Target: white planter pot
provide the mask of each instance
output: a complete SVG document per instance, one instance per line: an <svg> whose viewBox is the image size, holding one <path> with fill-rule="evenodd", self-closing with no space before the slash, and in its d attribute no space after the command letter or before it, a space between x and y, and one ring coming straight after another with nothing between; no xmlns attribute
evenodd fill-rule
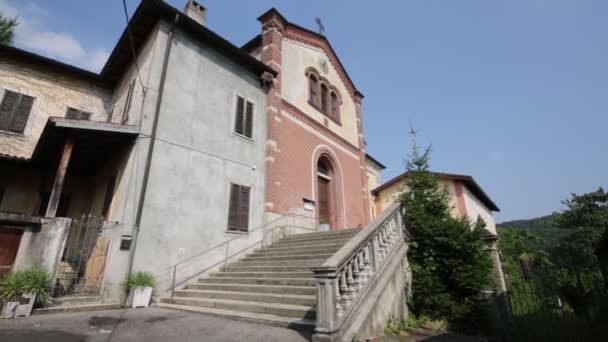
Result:
<svg viewBox="0 0 608 342"><path fill-rule="evenodd" d="M27 293L22 295L22 298L19 305L18 304L16 315L19 316L29 316L31 313L35 302L36 296L35 294L34 294Z"/></svg>
<svg viewBox="0 0 608 342"><path fill-rule="evenodd" d="M128 303L132 308L143 307L148 307L150 302L151 297L153 288L151 287L137 287L129 290L129 298Z"/></svg>
<svg viewBox="0 0 608 342"><path fill-rule="evenodd" d="M5 302L3 307L2 314L1 318L14 318L16 315L17 309L19 305L19 302Z"/></svg>
<svg viewBox="0 0 608 342"><path fill-rule="evenodd" d="M12 318L22 316L29 316L32 311L36 296L33 294L26 293L21 296L18 301L10 302L5 302L2 312L2 318Z"/></svg>
<svg viewBox="0 0 608 342"><path fill-rule="evenodd" d="M323 231L329 231L329 224L320 224L319 227L319 231L325 232Z"/></svg>

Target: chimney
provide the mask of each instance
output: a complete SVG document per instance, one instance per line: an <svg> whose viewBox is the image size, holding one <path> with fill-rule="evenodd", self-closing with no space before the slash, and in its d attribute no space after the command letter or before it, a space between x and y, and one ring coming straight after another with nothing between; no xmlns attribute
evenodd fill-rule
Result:
<svg viewBox="0 0 608 342"><path fill-rule="evenodd" d="M207 9L193 0L188 0L183 12L189 17L191 18L200 24L204 26L207 13Z"/></svg>

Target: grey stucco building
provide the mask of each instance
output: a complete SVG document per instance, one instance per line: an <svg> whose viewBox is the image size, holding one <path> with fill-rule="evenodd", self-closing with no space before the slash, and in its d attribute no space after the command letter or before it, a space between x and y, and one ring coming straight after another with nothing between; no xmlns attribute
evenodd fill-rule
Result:
<svg viewBox="0 0 608 342"><path fill-rule="evenodd" d="M0 130L0 230L3 251L2 270L21 268L43 260L48 269L57 275L62 294L80 286L101 296L101 300L114 302L121 299L120 283L130 271L150 271L157 277L159 294L169 289L172 278L171 265L262 225L264 196L266 121L266 93L276 72L204 27L205 9L190 0L183 13L159 0L144 0L140 4L101 72L96 74L8 46L0 46L2 118L9 121ZM203 269L216 263L211 254L200 260L191 261L185 268ZM239 246L261 241L261 235L251 234L232 246L237 250ZM51 241L36 238L39 234L52 237ZM225 259L226 250L216 256Z"/></svg>

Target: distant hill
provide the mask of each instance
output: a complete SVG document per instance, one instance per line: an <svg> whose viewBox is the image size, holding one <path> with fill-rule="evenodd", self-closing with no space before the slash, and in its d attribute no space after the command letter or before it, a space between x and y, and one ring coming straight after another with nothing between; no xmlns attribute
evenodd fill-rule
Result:
<svg viewBox="0 0 608 342"><path fill-rule="evenodd" d="M526 229L538 235L546 241L548 245L553 245L557 243L557 240L570 232L567 230L561 229L556 227L555 221L559 214L552 214L545 216L524 220L516 220L503 222L497 225L498 229L504 228L521 229Z"/></svg>

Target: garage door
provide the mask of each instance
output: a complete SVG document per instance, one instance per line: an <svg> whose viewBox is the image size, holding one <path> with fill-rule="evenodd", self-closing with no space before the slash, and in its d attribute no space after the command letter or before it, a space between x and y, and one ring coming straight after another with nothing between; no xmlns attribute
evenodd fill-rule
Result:
<svg viewBox="0 0 608 342"><path fill-rule="evenodd" d="M12 269L17 253L23 232L22 230L11 228L0 227L0 277L5 273L10 271Z"/></svg>

